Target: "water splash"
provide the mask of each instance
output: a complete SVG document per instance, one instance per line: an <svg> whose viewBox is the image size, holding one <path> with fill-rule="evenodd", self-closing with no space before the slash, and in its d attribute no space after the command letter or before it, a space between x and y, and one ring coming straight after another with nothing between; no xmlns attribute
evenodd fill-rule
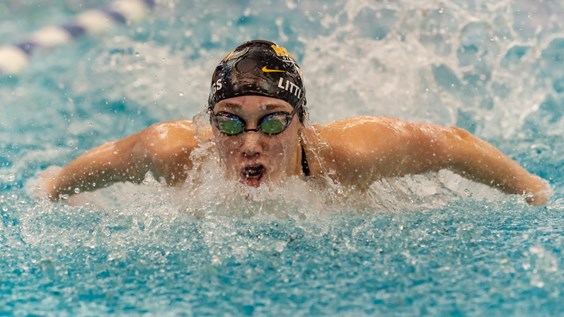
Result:
<svg viewBox="0 0 564 317"><path fill-rule="evenodd" d="M291 315L295 314L406 315L432 314L439 315L491 314L554 315L562 311L562 196L562 77L562 5L560 1L480 1L418 2L398 0L380 2L346 1L226 2L214 7L206 1L160 1L156 15L135 29L127 30L46 54L19 77L0 80L0 217L0 285L0 315L8 306L17 314L68 312L73 315L133 313L162 315L179 313L216 314L219 306L224 314ZM224 180L214 164L204 167L207 182L197 187L197 174L179 189L167 188L149 176L144 185L119 184L97 192L77 195L76 206L31 200L25 185L47 166L63 164L90 147L133 133L158 120L189 118L202 109L207 98L209 77L216 62L237 44L251 38L275 39L295 54L305 73L312 122L324 122L360 114L381 115L459 125L493 142L532 171L552 181L556 196L545 209L527 206L517 197L510 197L447 172L378 182L364 195L353 195L337 185L321 192L313 185L293 178L276 190L265 188L253 191ZM0 34L57 22L80 8L84 1L61 2L28 1L0 4ZM50 10L48 15L40 8L15 20L3 8L26 12L36 3Z"/></svg>

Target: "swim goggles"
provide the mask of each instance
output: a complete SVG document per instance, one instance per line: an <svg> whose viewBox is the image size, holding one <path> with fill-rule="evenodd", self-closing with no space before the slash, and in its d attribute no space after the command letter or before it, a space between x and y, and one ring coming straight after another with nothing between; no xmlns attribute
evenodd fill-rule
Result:
<svg viewBox="0 0 564 317"><path fill-rule="evenodd" d="M253 131L260 132L267 135L273 136L281 133L287 129L297 111L301 107L296 107L291 113L285 112L276 112L267 114L259 119L255 129L247 129L245 120L238 116L227 112L219 112L211 115L211 120L220 132L228 136L235 136L244 132Z"/></svg>

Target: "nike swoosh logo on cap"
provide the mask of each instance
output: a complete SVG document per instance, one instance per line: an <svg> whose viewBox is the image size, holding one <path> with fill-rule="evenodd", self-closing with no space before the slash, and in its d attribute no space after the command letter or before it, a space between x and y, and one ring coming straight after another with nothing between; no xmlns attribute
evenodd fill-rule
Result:
<svg viewBox="0 0 564 317"><path fill-rule="evenodd" d="M261 70L266 73L275 72L285 72L284 70L270 69L269 69L265 66L263 66L263 68Z"/></svg>

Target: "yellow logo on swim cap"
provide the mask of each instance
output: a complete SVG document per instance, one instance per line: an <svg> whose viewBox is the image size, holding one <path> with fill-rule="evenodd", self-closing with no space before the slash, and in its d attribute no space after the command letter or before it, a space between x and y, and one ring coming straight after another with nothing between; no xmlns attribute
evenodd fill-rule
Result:
<svg viewBox="0 0 564 317"><path fill-rule="evenodd" d="M234 49L233 51L232 51L224 57L223 62L225 62L232 56L235 51Z"/></svg>
<svg viewBox="0 0 564 317"><path fill-rule="evenodd" d="M292 59L294 59L292 55L283 47L279 46L275 44L274 44L271 46L274 51L275 51L278 56L284 57L288 57Z"/></svg>
<svg viewBox="0 0 564 317"><path fill-rule="evenodd" d="M267 66L263 66L261 70L266 73L271 73L275 72L282 73L287 72L283 70L272 69L268 69Z"/></svg>

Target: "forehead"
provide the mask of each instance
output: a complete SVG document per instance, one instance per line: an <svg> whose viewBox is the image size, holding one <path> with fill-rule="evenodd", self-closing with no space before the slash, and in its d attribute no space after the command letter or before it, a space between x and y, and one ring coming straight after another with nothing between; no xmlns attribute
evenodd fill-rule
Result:
<svg viewBox="0 0 564 317"><path fill-rule="evenodd" d="M214 108L220 111L227 110L237 110L239 111L250 112L258 110L263 111L286 111L290 112L294 109L290 104L285 101L280 99L263 96L238 96L220 101Z"/></svg>

